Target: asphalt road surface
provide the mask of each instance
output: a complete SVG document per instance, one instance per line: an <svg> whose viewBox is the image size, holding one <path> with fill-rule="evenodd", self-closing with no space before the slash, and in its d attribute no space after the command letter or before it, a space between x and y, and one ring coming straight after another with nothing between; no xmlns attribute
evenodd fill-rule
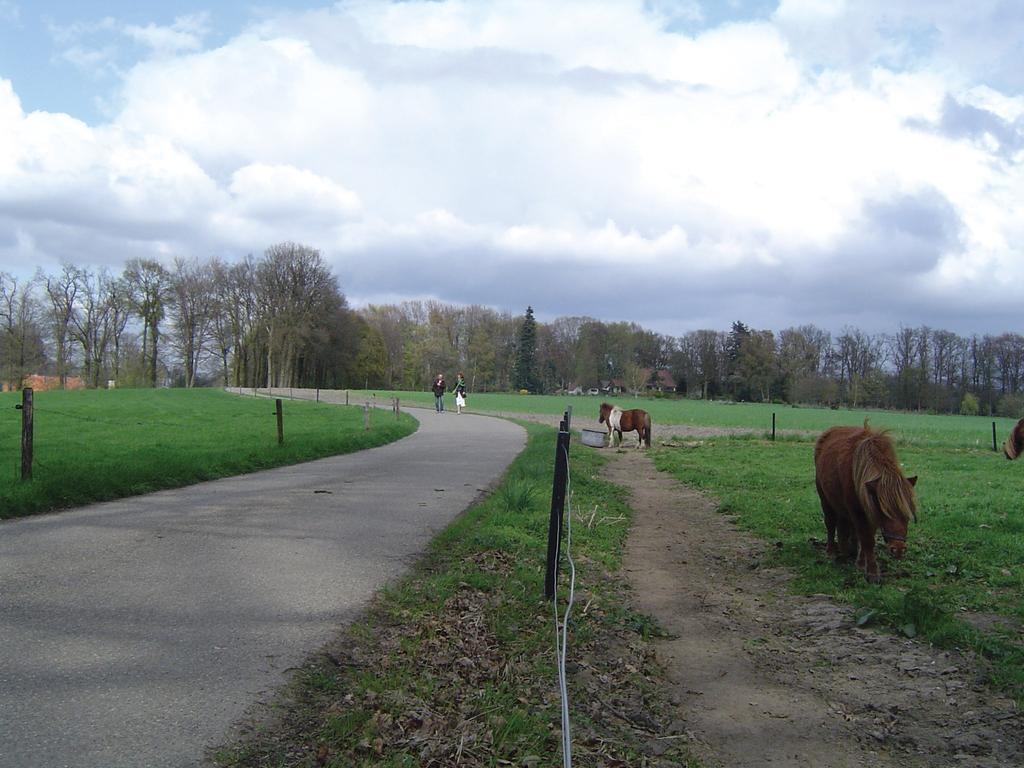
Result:
<svg viewBox="0 0 1024 768"><path fill-rule="evenodd" d="M404 571L432 538L498 478L525 444L525 431L510 422L482 416L420 410L420 430L399 442L363 452L59 513L0 524L0 768L146 768L195 766L202 761L205 747L221 742L234 722L286 680L286 673L355 616L377 589Z"/></svg>

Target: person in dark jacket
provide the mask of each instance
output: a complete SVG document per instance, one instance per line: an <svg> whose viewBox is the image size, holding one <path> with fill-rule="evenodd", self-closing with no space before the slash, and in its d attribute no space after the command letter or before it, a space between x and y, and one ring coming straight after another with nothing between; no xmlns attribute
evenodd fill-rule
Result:
<svg viewBox="0 0 1024 768"><path fill-rule="evenodd" d="M437 412L440 413L444 411L444 397L446 386L444 379L443 374L438 374L437 377L432 386L432 390L435 396L435 407Z"/></svg>

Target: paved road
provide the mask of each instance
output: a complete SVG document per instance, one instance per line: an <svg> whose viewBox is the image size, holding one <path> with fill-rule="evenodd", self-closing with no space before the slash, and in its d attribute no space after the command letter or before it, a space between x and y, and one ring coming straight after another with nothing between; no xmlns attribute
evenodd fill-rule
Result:
<svg viewBox="0 0 1024 768"><path fill-rule="evenodd" d="M525 431L511 423L488 417L419 410L420 430L398 443L363 452L0 525L0 767L5 768L134 768L195 766L205 747L219 742L245 711L285 680L286 672L351 619L381 585L403 572L430 539L497 479L525 443Z"/></svg>

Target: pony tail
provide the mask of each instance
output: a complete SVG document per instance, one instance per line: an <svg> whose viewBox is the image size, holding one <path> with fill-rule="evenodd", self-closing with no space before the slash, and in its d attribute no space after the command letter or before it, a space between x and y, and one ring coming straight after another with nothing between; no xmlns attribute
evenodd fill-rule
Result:
<svg viewBox="0 0 1024 768"><path fill-rule="evenodd" d="M652 436L652 422L649 414L645 414L644 424L645 440L645 444L647 448L651 448Z"/></svg>

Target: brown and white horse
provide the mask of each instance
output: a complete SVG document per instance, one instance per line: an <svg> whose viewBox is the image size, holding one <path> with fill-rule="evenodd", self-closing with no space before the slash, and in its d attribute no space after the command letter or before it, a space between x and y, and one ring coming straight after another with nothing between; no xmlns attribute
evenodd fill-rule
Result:
<svg viewBox="0 0 1024 768"><path fill-rule="evenodd" d="M636 431L638 436L637 449L642 446L651 447L651 419L649 414L641 409L624 410L608 403L601 403L599 414L599 423L605 423L608 431L609 443L614 448L616 444L616 435L621 445L623 432Z"/></svg>
<svg viewBox="0 0 1024 768"><path fill-rule="evenodd" d="M827 553L839 558L856 557L856 563L869 581L880 582L879 570L874 551L876 531L880 529L892 557L899 560L905 552L908 526L912 516L916 521L915 477L906 478L902 473L891 442L886 433L871 430L865 420L864 427L834 427L825 431L816 442L814 456L816 474L815 483L820 500L827 532Z"/></svg>

